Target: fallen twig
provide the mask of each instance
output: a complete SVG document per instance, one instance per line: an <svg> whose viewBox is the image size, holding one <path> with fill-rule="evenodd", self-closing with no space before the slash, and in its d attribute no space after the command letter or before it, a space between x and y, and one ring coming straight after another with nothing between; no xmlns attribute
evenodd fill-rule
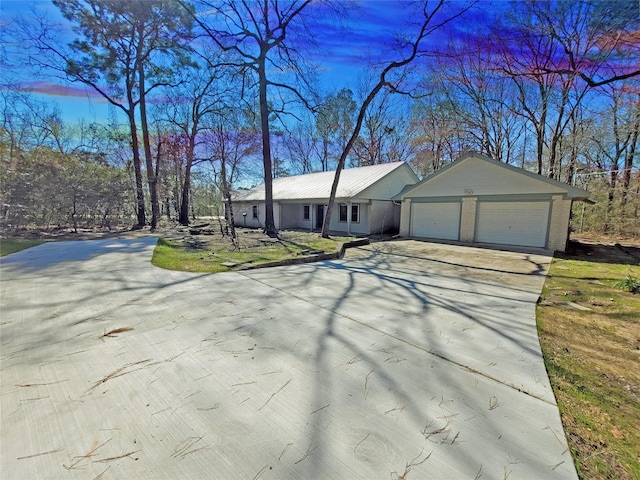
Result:
<svg viewBox="0 0 640 480"><path fill-rule="evenodd" d="M258 409L259 411L263 408L269 403L271 399L286 387L292 380L293 379L289 379L282 387L272 394L262 406Z"/></svg>
<svg viewBox="0 0 640 480"><path fill-rule="evenodd" d="M103 334L102 337L115 337L118 335L117 334L135 330L131 327L120 327L122 328L117 328Z"/></svg>

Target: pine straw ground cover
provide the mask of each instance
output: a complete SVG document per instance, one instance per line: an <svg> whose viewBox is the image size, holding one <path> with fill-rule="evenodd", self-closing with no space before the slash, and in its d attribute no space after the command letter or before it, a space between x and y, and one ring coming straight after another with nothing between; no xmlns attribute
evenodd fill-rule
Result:
<svg viewBox="0 0 640 480"><path fill-rule="evenodd" d="M547 369L560 411L564 427L580 478L592 480L607 479L640 479L640 294L632 293L634 280L640 279L640 247L582 243L574 245L572 253L556 255L552 263L537 310L538 331Z"/></svg>

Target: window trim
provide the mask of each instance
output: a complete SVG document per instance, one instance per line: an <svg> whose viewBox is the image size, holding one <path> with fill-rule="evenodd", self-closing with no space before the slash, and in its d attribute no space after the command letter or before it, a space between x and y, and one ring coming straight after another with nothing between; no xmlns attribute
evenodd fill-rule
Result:
<svg viewBox="0 0 640 480"><path fill-rule="evenodd" d="M352 204L351 207L351 223L356 223L356 224L360 223L360 205L358 204ZM354 217L354 212L355 214L355 220Z"/></svg>
<svg viewBox="0 0 640 480"><path fill-rule="evenodd" d="M252 218L254 219L258 219L259 217L259 206L257 205L252 205Z"/></svg>
<svg viewBox="0 0 640 480"><path fill-rule="evenodd" d="M307 205L303 205L303 220L306 221L310 221L311 219L311 205L305 204Z"/></svg>
<svg viewBox="0 0 640 480"><path fill-rule="evenodd" d="M348 223L348 205L346 204L339 204L339 223ZM344 218L343 215L343 208L344 210Z"/></svg>

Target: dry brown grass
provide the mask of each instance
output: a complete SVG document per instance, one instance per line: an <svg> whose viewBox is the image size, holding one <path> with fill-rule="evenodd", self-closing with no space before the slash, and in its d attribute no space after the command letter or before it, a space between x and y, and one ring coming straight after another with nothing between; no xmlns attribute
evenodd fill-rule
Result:
<svg viewBox="0 0 640 480"><path fill-rule="evenodd" d="M577 244L572 253L558 256L553 260L537 312L540 339L549 375L560 410L564 427L580 478L585 479L640 479L640 295L620 289L619 282L629 276L640 278L640 248L629 244L622 246L592 242Z"/></svg>

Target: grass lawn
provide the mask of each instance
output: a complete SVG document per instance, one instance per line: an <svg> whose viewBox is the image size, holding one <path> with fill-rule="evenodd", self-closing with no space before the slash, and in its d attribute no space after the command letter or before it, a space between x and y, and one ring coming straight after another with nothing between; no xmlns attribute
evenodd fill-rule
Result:
<svg viewBox="0 0 640 480"><path fill-rule="evenodd" d="M580 478L592 480L607 479L640 479L640 294L632 294L633 279L640 279L640 261L614 246L597 245L592 247L585 246L573 254L563 254L554 258L537 310L538 330L546 365L559 407L564 427Z"/></svg>
<svg viewBox="0 0 640 480"><path fill-rule="evenodd" d="M231 243L228 238L222 238L218 235L208 235L188 237L184 239L173 239L161 238L156 246L151 263L164 269L194 272L207 272L214 273L227 271L249 265L255 265L267 262L298 258L313 252L333 253L339 249L344 241L353 240L341 237L323 238L318 234L305 232L281 231L279 239L271 239L256 231L239 231L240 249L233 249Z"/></svg>
<svg viewBox="0 0 640 480"><path fill-rule="evenodd" d="M44 243L44 240L24 239L16 239L2 238L0 241L0 257L15 253L28 248Z"/></svg>

